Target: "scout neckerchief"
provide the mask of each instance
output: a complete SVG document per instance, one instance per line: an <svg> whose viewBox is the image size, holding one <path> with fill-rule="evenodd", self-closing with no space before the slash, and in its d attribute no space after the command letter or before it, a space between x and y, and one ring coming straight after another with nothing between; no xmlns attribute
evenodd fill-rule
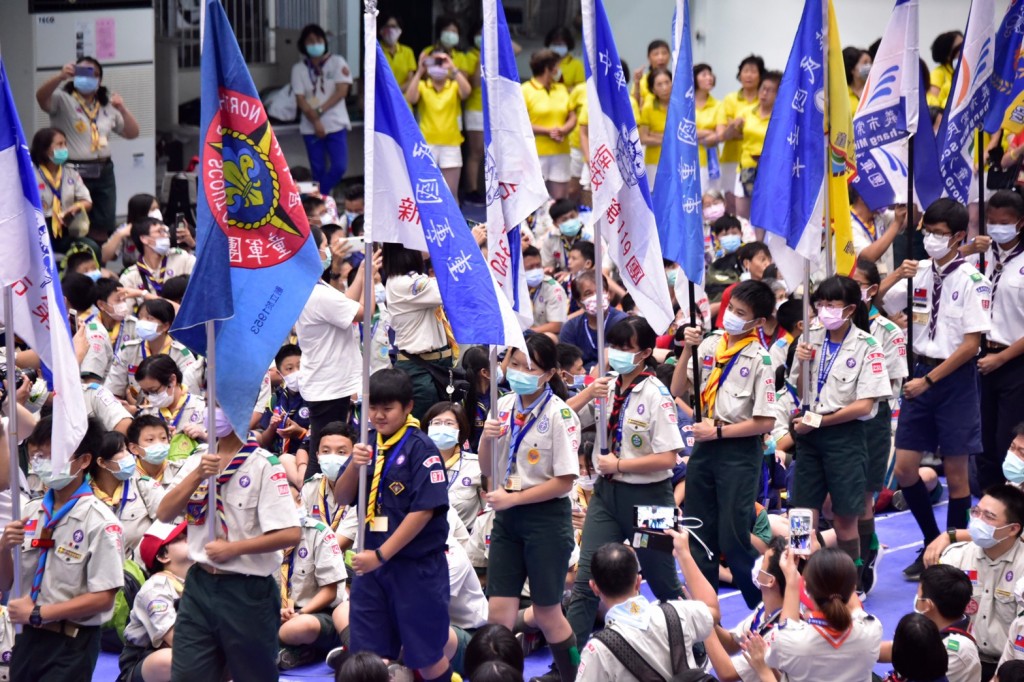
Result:
<svg viewBox="0 0 1024 682"><path fill-rule="evenodd" d="M640 384L653 375L648 372L642 372L635 377L623 391L623 379L621 374L616 378L612 409L608 422L610 448L612 452L617 454L621 448L623 424L630 395Z"/></svg>
<svg viewBox="0 0 1024 682"><path fill-rule="evenodd" d="M191 397L191 393L185 392L184 399L176 410L172 408L160 408L159 412L162 419L176 431Z"/></svg>
<svg viewBox="0 0 1024 682"><path fill-rule="evenodd" d="M136 264L142 283L144 289L151 289L155 293L159 295L162 291L162 287L165 281L166 275L167 256L165 253L161 258L160 267L155 271L151 270L145 263L141 256Z"/></svg>
<svg viewBox="0 0 1024 682"><path fill-rule="evenodd" d="M559 238L563 251L566 267L568 263L568 256L574 245L579 238L579 235L572 237L566 237L559 234ZM582 234L582 227L581 232Z"/></svg>
<svg viewBox="0 0 1024 682"><path fill-rule="evenodd" d="M749 334L740 339L729 349L730 334L724 333L720 339L715 349L714 358L715 363L704 388L701 393L706 417L713 418L715 410L718 391L720 387L725 381L741 351L748 346L757 341L756 335Z"/></svg>
<svg viewBox="0 0 1024 682"><path fill-rule="evenodd" d="M405 440L411 432L411 428L419 428L420 424L419 420L409 415L401 428L394 434L385 440L381 434L377 433L373 475L369 489L366 512L366 523L371 524L377 514L381 513L378 491L382 479L386 474L395 458L395 454L399 452Z"/></svg>
<svg viewBox="0 0 1024 682"><path fill-rule="evenodd" d="M606 615L606 622L610 624L616 622L632 627L641 631L645 631L649 628L651 617L650 602L640 594L610 608Z"/></svg>
<svg viewBox="0 0 1024 682"><path fill-rule="evenodd" d="M175 591L180 597L183 592L184 585L182 579L172 573L168 570L163 570L156 575L164 575L171 584Z"/></svg>
<svg viewBox="0 0 1024 682"><path fill-rule="evenodd" d="M503 484L507 485L509 479L516 467L517 456L520 445L529 431L542 413L552 395L551 389L546 385L544 390L543 397L539 399L528 409L523 405L521 396L516 397L513 408L519 404L520 410L513 409L509 415L509 452L505 477Z"/></svg>
<svg viewBox="0 0 1024 682"><path fill-rule="evenodd" d="M941 294L944 279L966 261L959 255L948 264L940 269L938 265L933 260L932 265L932 301L931 299L932 311L928 324L928 336L929 340L934 339L935 335L941 300Z"/></svg>
<svg viewBox="0 0 1024 682"><path fill-rule="evenodd" d="M87 481L83 481L77 490L61 508L54 513L54 491L50 488L44 496L41 507L43 515L43 526L39 533L39 537L31 541L32 547L41 549L36 570L33 578L31 590L31 598L34 604L38 598L46 566L49 551L54 545L52 538L54 530L58 525L71 511L80 499L92 495L92 489Z"/></svg>
<svg viewBox="0 0 1024 682"><path fill-rule="evenodd" d="M992 278L992 295L993 301L1004 268L1008 263L1022 253L1024 253L1024 240L1018 236L1018 241L1015 247L1007 253L998 247L992 249L993 260L994 264Z"/></svg>
<svg viewBox="0 0 1024 682"><path fill-rule="evenodd" d="M315 94L318 91L326 95L326 87L323 67L326 63L330 53L325 53L321 62L316 61L308 58L304 60Z"/></svg>
<svg viewBox="0 0 1024 682"><path fill-rule="evenodd" d="M856 214L851 211L851 218L862 228L871 242L877 241L877 232L873 220L870 225L862 221Z"/></svg>
<svg viewBox="0 0 1024 682"><path fill-rule="evenodd" d="M763 636L775 626L780 617L782 609L780 608L768 613L763 601L754 615L749 627L749 632Z"/></svg>
<svg viewBox="0 0 1024 682"><path fill-rule="evenodd" d="M60 238L63 233L63 229L61 203L61 190L63 167L58 165L56 175L51 175L46 166L42 164L38 166L43 181L50 190L52 194L51 209L52 220L51 225L55 237Z"/></svg>
<svg viewBox="0 0 1024 682"><path fill-rule="evenodd" d="M880 312L875 305L872 304L869 311L869 321L872 322L880 316Z"/></svg>
<svg viewBox="0 0 1024 682"><path fill-rule="evenodd" d="M313 508L313 515L319 518L333 530L336 531L343 515L342 509L337 508L332 516L331 511L331 495L329 495L328 482L327 476L323 475L320 480L316 501Z"/></svg>
<svg viewBox="0 0 1024 682"><path fill-rule="evenodd" d="M830 625L821 611L811 611L806 617L806 622L835 649L839 649L853 631L852 625L843 632L838 631Z"/></svg>
<svg viewBox="0 0 1024 682"><path fill-rule="evenodd" d="M290 583L294 568L295 551L295 547L289 547L284 552L283 560L281 568L280 585L281 599L282 607L293 606L292 600L289 599Z"/></svg>
<svg viewBox="0 0 1024 682"><path fill-rule="evenodd" d="M218 476L216 480L216 508L224 538L228 538L228 530L222 494L223 488L247 460L249 455L258 448L258 443L253 440L249 440L232 459L227 466ZM208 492L203 485L196 492L203 491L200 498L197 498L195 492L186 507L186 519L189 525L202 525L206 523L208 508Z"/></svg>
<svg viewBox="0 0 1024 682"><path fill-rule="evenodd" d="M142 360L144 360L151 355L168 355L173 344L170 338L165 336L165 342L163 347L155 352L151 348L149 341L144 341L140 346L142 356Z"/></svg>
<svg viewBox="0 0 1024 682"><path fill-rule="evenodd" d="M115 356L121 341L123 329L124 326L122 321L116 321L115 319L113 328L107 331L112 347L115 352ZM102 327L102 319L98 317L98 313L95 313L86 318L86 323L88 323L95 319L99 321Z"/></svg>
<svg viewBox="0 0 1024 682"><path fill-rule="evenodd" d="M435 309L435 318L443 327L447 343L453 354L453 362L457 362L459 355L459 346L456 340L448 318L442 306L438 305Z"/></svg>
<svg viewBox="0 0 1024 682"><path fill-rule="evenodd" d="M128 499L130 488L130 480L123 481L119 481L113 493L109 495L101 489L95 479L90 477L90 483L93 494L96 497L110 508L114 515L120 519Z"/></svg>
<svg viewBox="0 0 1024 682"><path fill-rule="evenodd" d="M461 448L456 445L452 457L445 461L445 468L449 475L449 479L447 489L450 491L453 484L458 478L461 471L462 460L461 457ZM458 469L452 469L456 464L460 465Z"/></svg>
<svg viewBox="0 0 1024 682"><path fill-rule="evenodd" d="M827 381L833 367L840 353L842 346L853 327L851 322L842 339L837 342L831 341L828 330L823 340L822 355L818 368L817 385L816 402L820 404L822 391Z"/></svg>
<svg viewBox="0 0 1024 682"><path fill-rule="evenodd" d="M79 104L82 111L89 121L91 138L91 152L97 152L100 148L100 136L97 121L101 106L98 100L94 98L91 107L80 94L76 91L73 96Z"/></svg>

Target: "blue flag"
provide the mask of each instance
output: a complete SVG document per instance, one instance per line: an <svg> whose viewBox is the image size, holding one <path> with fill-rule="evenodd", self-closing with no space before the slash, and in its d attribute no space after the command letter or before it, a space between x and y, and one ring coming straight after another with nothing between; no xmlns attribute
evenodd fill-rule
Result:
<svg viewBox="0 0 1024 682"><path fill-rule="evenodd" d="M220 1L208 0L201 66L200 188L197 216L197 260L179 312L171 330L173 336L201 356L208 352L204 323L216 320L216 398L239 436L247 434L264 373L301 312L323 270L297 190Z"/></svg>
<svg viewBox="0 0 1024 682"><path fill-rule="evenodd" d="M702 204L697 133L689 13L687 0L678 0L674 23L675 35L675 71L657 175L660 179L652 197L658 228L658 234L664 257L680 264L688 280L698 285L702 285L705 271Z"/></svg>
<svg viewBox="0 0 1024 682"><path fill-rule="evenodd" d="M984 122L986 132L993 133L1003 127L1013 134L1019 133L1024 126L1024 0L1012 0L1010 5L996 34L995 61L992 82L993 93L991 106Z"/></svg>
<svg viewBox="0 0 1024 682"><path fill-rule="evenodd" d="M397 243L429 253L448 320L458 343L525 347L522 332L509 300L498 288L484 257L442 175L378 44L375 83L374 175L373 192L374 210L373 241Z"/></svg>

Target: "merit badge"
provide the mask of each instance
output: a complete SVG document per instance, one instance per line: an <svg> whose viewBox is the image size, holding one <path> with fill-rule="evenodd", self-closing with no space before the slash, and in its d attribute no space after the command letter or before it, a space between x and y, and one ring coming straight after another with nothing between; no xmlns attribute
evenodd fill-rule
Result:
<svg viewBox="0 0 1024 682"><path fill-rule="evenodd" d="M74 542L78 543L82 542L84 538L84 534L82 530L76 530L73 534L73 538ZM1010 575L1012 576L1012 572Z"/></svg>
<svg viewBox="0 0 1024 682"><path fill-rule="evenodd" d="M390 484L389 488L393 493L394 495L398 495L404 491L405 487L402 483L396 481Z"/></svg>
<svg viewBox="0 0 1024 682"><path fill-rule="evenodd" d="M395 464L397 465L401 465L405 463L406 458L404 454L402 454L396 459Z"/></svg>
<svg viewBox="0 0 1024 682"><path fill-rule="evenodd" d="M643 442L641 436L634 434L631 438L631 442L633 446L638 448L642 446Z"/></svg>
<svg viewBox="0 0 1024 682"><path fill-rule="evenodd" d="M430 471L430 479L431 483L445 483L445 473L442 471Z"/></svg>
<svg viewBox="0 0 1024 682"><path fill-rule="evenodd" d="M740 375L741 377L745 377L749 376L750 372L750 370L748 367L744 367L740 369Z"/></svg>
<svg viewBox="0 0 1024 682"><path fill-rule="evenodd" d="M244 488L250 487L251 483L251 478L247 475L243 475L239 480L239 485Z"/></svg>
<svg viewBox="0 0 1024 682"><path fill-rule="evenodd" d="M847 367L850 368L854 368L856 365L856 360L853 358L849 358L846 362Z"/></svg>
<svg viewBox="0 0 1024 682"><path fill-rule="evenodd" d="M571 410L567 408L562 408L560 411L561 417L566 420L570 420L571 418Z"/></svg>
<svg viewBox="0 0 1024 682"><path fill-rule="evenodd" d="M527 460L529 464L533 465L537 464L540 460L540 452L536 449L530 449L527 453Z"/></svg>
<svg viewBox="0 0 1024 682"><path fill-rule="evenodd" d="M538 422L537 429L539 433L544 434L548 432L550 428L550 422L549 417L545 416Z"/></svg>
<svg viewBox="0 0 1024 682"><path fill-rule="evenodd" d="M976 614L978 610L979 606L977 601L972 598L968 604L964 611L965 615L972 616Z"/></svg>
<svg viewBox="0 0 1024 682"><path fill-rule="evenodd" d="M952 294L952 300L954 301L958 300L959 296L959 291L954 291Z"/></svg>

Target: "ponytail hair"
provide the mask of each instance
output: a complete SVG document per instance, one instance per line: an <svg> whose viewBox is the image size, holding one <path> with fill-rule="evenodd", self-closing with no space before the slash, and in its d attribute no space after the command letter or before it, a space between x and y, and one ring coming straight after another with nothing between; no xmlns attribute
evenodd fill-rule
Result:
<svg viewBox="0 0 1024 682"><path fill-rule="evenodd" d="M557 347L554 341L544 333L534 333L526 338L526 344L531 363L546 372L552 371L552 378L547 382L553 393L563 400L567 399L569 395L568 390L559 373L557 361ZM513 352L522 352L517 350Z"/></svg>
<svg viewBox="0 0 1024 682"><path fill-rule="evenodd" d="M806 590L820 609L829 625L840 632L846 631L852 624L851 616L846 604L852 595L856 585L857 573L853 561L845 552L832 548L826 548L812 554L803 573Z"/></svg>

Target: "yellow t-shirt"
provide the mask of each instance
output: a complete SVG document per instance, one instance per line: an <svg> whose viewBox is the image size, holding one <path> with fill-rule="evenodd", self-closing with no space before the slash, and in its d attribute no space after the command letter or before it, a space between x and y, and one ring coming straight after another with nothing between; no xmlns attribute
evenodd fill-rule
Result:
<svg viewBox="0 0 1024 682"><path fill-rule="evenodd" d="M522 91L531 124L538 127L551 128L564 125L568 117L570 109L568 89L561 83L553 83L548 91L538 84L533 78L522 85ZM545 135L536 135L536 144L538 155L543 156L569 154L569 144L566 138L558 142Z"/></svg>
<svg viewBox="0 0 1024 682"><path fill-rule="evenodd" d="M937 87L940 91L937 96L930 94L927 95L927 104L931 107L945 108L952 85L953 75L953 68L949 65L940 65L932 70L930 76L930 83L932 87Z"/></svg>
<svg viewBox="0 0 1024 682"><path fill-rule="evenodd" d="M860 97L853 91L852 87L848 88L848 93L850 105L850 112L851 116L856 113L860 101Z"/></svg>
<svg viewBox="0 0 1024 682"><path fill-rule="evenodd" d="M577 124L568 137L570 148L577 149L581 149L580 125L586 125L584 118L586 110L587 100L586 84L583 82L578 84L571 90L569 100L570 111L575 111L577 115Z"/></svg>
<svg viewBox="0 0 1024 682"><path fill-rule="evenodd" d="M756 96L750 100L743 98L742 89L728 94L723 100L718 110L718 125L726 125L731 121L741 116L748 107L759 102ZM734 163L739 162L742 154L742 140L729 140L724 143L720 159L721 163Z"/></svg>
<svg viewBox="0 0 1024 682"><path fill-rule="evenodd" d="M568 90L572 91L576 86L585 83L585 71L583 61L574 57L568 53L559 64L562 77L562 82Z"/></svg>
<svg viewBox="0 0 1024 682"><path fill-rule="evenodd" d="M456 67L468 74L467 78L472 84L472 76L477 70L480 60L480 53L478 49L474 48L462 54L462 60L463 64L456 63ZM482 87L478 85L473 87L471 93L464 103L465 109L475 111L482 111L483 107L482 96Z"/></svg>
<svg viewBox="0 0 1024 682"><path fill-rule="evenodd" d="M759 104L754 104L743 113L744 122L741 155L739 166L741 169L757 167L758 163L757 157L761 155L770 118L770 115L762 118Z"/></svg>
<svg viewBox="0 0 1024 682"><path fill-rule="evenodd" d="M713 96L709 94L703 106L696 109L696 124L698 131L715 131L717 127L720 104ZM701 167L707 167L707 148L703 145L699 145L699 157Z"/></svg>
<svg viewBox="0 0 1024 682"><path fill-rule="evenodd" d="M411 48L400 43L396 45L395 53L392 55L389 51L387 45L381 45L386 59L400 87L404 86L410 74L416 71L418 67L417 61Z"/></svg>
<svg viewBox="0 0 1024 682"><path fill-rule="evenodd" d="M639 119L639 126L646 126L650 132L659 132L664 133L668 110L656 100L652 100L645 103L641 111ZM647 146L645 150L645 163L648 165L658 165L660 158L661 144Z"/></svg>
<svg viewBox="0 0 1024 682"><path fill-rule="evenodd" d="M459 129L459 120L461 112L461 103L457 81L449 79L440 91L436 90L431 79L420 80L419 87L420 100L417 105L419 124L425 140L429 145L458 146L462 144L464 138Z"/></svg>

